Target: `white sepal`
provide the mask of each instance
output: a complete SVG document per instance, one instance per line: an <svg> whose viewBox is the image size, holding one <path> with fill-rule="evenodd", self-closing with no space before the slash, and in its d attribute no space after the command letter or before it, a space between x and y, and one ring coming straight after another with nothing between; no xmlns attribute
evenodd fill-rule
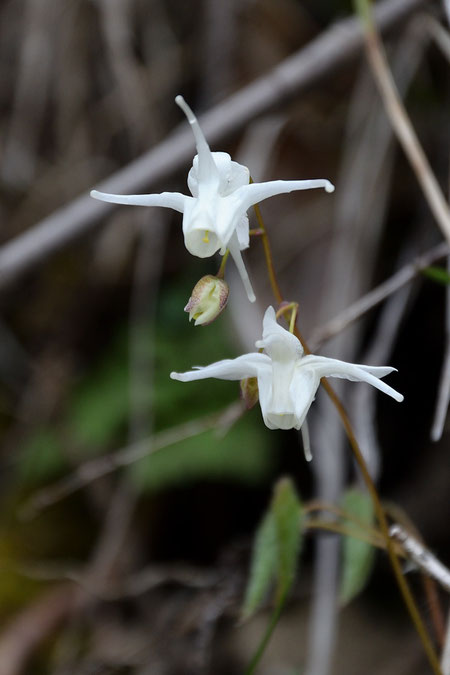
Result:
<svg viewBox="0 0 450 675"><path fill-rule="evenodd" d="M170 208L183 213L183 231L186 248L194 255L201 258L213 256L218 250L223 256L228 248L237 266L250 301L254 302L255 296L240 252L249 247L249 225L247 211L252 205L273 196L299 190L323 188L328 192L334 191L334 187L327 179L285 181L279 180L262 183L250 183L250 174L248 168L233 161L226 152L212 152L193 112L181 96L177 96L175 100L186 116L194 135L197 152L188 175L188 185L192 197L176 193L164 192L160 194L140 195L116 195L104 193L93 190L90 196L103 201L127 205L156 206Z"/></svg>
<svg viewBox="0 0 450 675"><path fill-rule="evenodd" d="M230 380L240 380L246 377L257 377L261 411L266 426L271 429L302 429L306 416L314 399L322 377L336 377L356 381L366 382L400 402L404 399L401 394L379 379L394 371L392 367L378 367L354 364L319 356L305 355L298 339L277 323L274 309L270 306L264 315L262 340L256 342L256 347L264 349L265 353L247 354L236 359L222 361L184 374L170 373L173 379L188 381L211 377ZM306 455L310 458L309 437L306 430L303 435Z"/></svg>

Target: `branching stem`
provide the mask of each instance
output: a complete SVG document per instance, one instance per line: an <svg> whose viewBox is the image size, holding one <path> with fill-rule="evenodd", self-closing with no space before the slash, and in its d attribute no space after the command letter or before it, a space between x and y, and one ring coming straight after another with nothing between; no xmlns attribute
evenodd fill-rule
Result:
<svg viewBox="0 0 450 675"><path fill-rule="evenodd" d="M332 387L325 378L322 378L321 383L335 407L340 417L357 463L373 503L375 512L386 547L390 562L398 585L405 604L422 643L430 664L435 675L442 675L438 659L427 630L423 622L408 584L402 572L393 541L390 536L386 517L379 496L360 449L347 413L339 398ZM282 305L284 301L275 272L269 238L264 223L259 206L255 203L254 208L259 227L263 231L261 235L268 274L273 293L278 304ZM311 353L306 342L297 327L294 325L294 333L301 343L306 355Z"/></svg>

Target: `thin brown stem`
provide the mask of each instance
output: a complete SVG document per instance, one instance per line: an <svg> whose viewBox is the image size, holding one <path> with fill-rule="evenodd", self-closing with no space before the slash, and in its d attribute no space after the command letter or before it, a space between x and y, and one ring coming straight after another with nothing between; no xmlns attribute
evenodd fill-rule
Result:
<svg viewBox="0 0 450 675"><path fill-rule="evenodd" d="M443 647L445 638L445 618L442 611L437 590L436 583L433 579L423 572L421 576L422 583L426 597L431 619L433 625L436 638L441 648Z"/></svg>
<svg viewBox="0 0 450 675"><path fill-rule="evenodd" d="M325 511L333 514L346 521L349 521L358 527L370 532L374 536L381 536L380 531L375 528L368 525L368 523L363 521L353 514L338 506L330 503L319 500L314 500L304 505L303 509L305 513L313 513L317 511Z"/></svg>
<svg viewBox="0 0 450 675"><path fill-rule="evenodd" d="M436 577L431 576L431 570L419 566L422 572L422 582L426 596L431 618L434 628L435 634L442 647L445 637L445 619L439 599L439 595L437 591L437 586ZM386 514L394 521L401 524L406 531L416 538L418 542L425 546L420 533L405 511L397 505L391 502L383 503L383 507ZM426 558L425 551L421 553L420 560L422 564ZM402 544L407 557L411 559L411 555ZM419 563L418 559L412 562Z"/></svg>
<svg viewBox="0 0 450 675"><path fill-rule="evenodd" d="M432 669L435 675L442 675L437 656L426 628L423 622L408 584L402 572L393 541L389 536L388 523L379 496L360 449L347 413L339 398L332 387L326 379L322 378L321 383L335 407L340 417L357 463L373 503L375 512L385 543L390 562L400 591L413 623L420 638ZM259 227L263 232L262 237L267 268L269 278L274 295L280 306L284 301L275 273L270 243L258 204L254 206ZM296 325L293 332L302 344L305 354L311 353L306 342Z"/></svg>
<svg viewBox="0 0 450 675"><path fill-rule="evenodd" d="M341 418L355 458L373 502L378 522L386 544L387 551L396 580L412 620L419 635L433 671L437 675L441 675L441 672L438 659L426 628L423 622L408 584L402 572L392 539L390 538L387 521L378 493L370 475L356 439L347 414L338 397L328 382L322 380L323 385L339 414Z"/></svg>
<svg viewBox="0 0 450 675"><path fill-rule="evenodd" d="M356 538L369 544L372 546L385 550L386 546L384 540L380 537L373 537L363 530L357 530L351 527L348 527L339 523L318 519L309 519L304 523L304 527L310 529L317 529L324 530L345 536Z"/></svg>
<svg viewBox="0 0 450 675"><path fill-rule="evenodd" d="M264 252L268 274L272 290L275 298L279 306L283 301L283 297L279 286L274 267L270 243L268 235L261 213L260 209L258 204L254 204L254 210L261 234L260 235L262 240ZM249 183L253 183L252 177Z"/></svg>

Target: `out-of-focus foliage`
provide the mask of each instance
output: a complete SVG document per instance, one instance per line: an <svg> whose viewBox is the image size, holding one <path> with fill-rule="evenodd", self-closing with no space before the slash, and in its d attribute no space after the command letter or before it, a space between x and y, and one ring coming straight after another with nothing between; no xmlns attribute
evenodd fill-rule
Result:
<svg viewBox="0 0 450 675"><path fill-rule="evenodd" d="M249 415L236 423L230 431L222 438L220 433L209 431L162 450L147 459L141 460L131 468L130 474L134 484L140 489L152 491L176 485L189 483L195 480L231 480L250 485L261 482L267 475L272 463L272 455L269 449L269 440L253 414L251 420Z"/></svg>
<svg viewBox="0 0 450 675"><path fill-rule="evenodd" d="M373 505L370 496L359 488L353 488L346 491L343 496L341 506L348 514L352 515L361 522L361 529L351 520L344 521L345 525L355 532L355 536L344 536L343 541L343 557L340 590L340 600L343 605L347 604L364 589L372 570L374 559L374 549L370 544L358 537L358 528L364 536L364 525L371 526L374 520Z"/></svg>
<svg viewBox="0 0 450 675"><path fill-rule="evenodd" d="M97 361L78 384L68 402L65 416L58 430L51 426L38 428L22 447L18 470L19 477L29 485L48 480L69 467L68 456L76 463L126 444L130 401L130 375L127 331L123 326ZM208 363L233 353L222 322L211 325L207 331L189 324L185 313L172 311L182 306L184 288L171 287L162 292L160 310L156 325L151 321L136 328L147 343L145 347L153 364L151 381L146 383L142 406L148 417L153 419L156 432L221 409L240 395L237 384L215 381L206 385L201 382L186 386L169 379L170 370L186 368L193 363ZM258 410L247 414L228 431L215 433L210 431L179 442L130 467L129 472L133 484L140 490L155 490L200 479L234 480L254 484L266 476L272 464L270 438L260 423L260 416ZM180 342L185 346L180 354Z"/></svg>
<svg viewBox="0 0 450 675"><path fill-rule="evenodd" d="M450 276L449 272L445 269L441 267L437 266L429 266L422 271L425 276L434 281L444 285L450 285Z"/></svg>
<svg viewBox="0 0 450 675"><path fill-rule="evenodd" d="M302 508L300 500L291 479L283 478L278 481L274 488L274 492L270 505L255 534L249 578L242 612L244 618L250 617L258 608L265 598L271 586L275 583L275 603L277 607L284 602L294 580L302 539Z"/></svg>

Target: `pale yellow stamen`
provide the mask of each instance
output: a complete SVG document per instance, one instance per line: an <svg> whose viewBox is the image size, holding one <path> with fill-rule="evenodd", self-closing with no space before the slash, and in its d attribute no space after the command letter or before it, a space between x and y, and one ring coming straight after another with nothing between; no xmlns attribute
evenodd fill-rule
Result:
<svg viewBox="0 0 450 675"><path fill-rule="evenodd" d="M205 243L208 244L209 242L209 236L208 238L209 231L207 230L205 230L205 237L201 240Z"/></svg>

